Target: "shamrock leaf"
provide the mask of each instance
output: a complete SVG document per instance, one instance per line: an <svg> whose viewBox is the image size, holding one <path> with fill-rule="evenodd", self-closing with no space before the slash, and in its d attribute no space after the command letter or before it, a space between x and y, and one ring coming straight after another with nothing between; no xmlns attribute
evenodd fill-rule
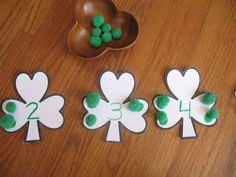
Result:
<svg viewBox="0 0 236 177"><path fill-rule="evenodd" d="M61 127L64 121L63 116L60 111L64 105L65 100L62 96L58 95L54 95L44 99L44 96L48 88L48 78L46 74L42 72L37 72L32 79L26 73L22 73L17 76L16 81L16 88L19 95L23 101L14 99L8 99L2 103L2 109L5 114L13 117L15 121L15 125L9 128L4 128L8 132L14 132L18 130L28 123L28 129L26 138L25 142L31 141L35 141L40 140L40 134L38 124L39 122L45 126L49 128L54 129ZM15 105L16 109L14 111L10 111L9 106L10 104Z"/></svg>
<svg viewBox="0 0 236 177"><path fill-rule="evenodd" d="M195 96L197 91L200 84L200 77L198 71L193 68L191 68L182 72L176 69L170 70L167 74L166 80L166 84L172 96L163 95L159 95L154 98L154 107L158 110L157 117L157 123L159 127L166 129L170 128L176 125L181 120L182 138L196 137L195 126L194 128L193 120L199 123L207 126L211 126L215 124L219 115L219 111L213 107L216 102L216 96L210 92L206 92Z"/></svg>
<svg viewBox="0 0 236 177"><path fill-rule="evenodd" d="M99 102L97 102L97 98L93 100L95 100L97 104L95 107L94 104L90 104L91 95L95 93L89 93L83 101L84 106L87 111L83 121L84 126L89 129L97 129L107 124L109 124L106 141L117 142L121 142L120 131L121 125L127 129L135 133L139 133L143 131L146 127L146 122L143 116L146 112L148 108L148 104L145 100L141 99L134 99L127 101L134 89L135 85L134 77L129 73L124 73L117 77L117 75L110 71L106 71L108 72L103 73L100 80L100 84L102 92L103 92L104 98L99 97Z"/></svg>

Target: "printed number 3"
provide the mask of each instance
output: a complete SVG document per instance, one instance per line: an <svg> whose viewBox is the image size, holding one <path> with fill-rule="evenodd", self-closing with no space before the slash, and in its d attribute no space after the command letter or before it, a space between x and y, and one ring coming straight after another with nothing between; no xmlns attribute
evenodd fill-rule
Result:
<svg viewBox="0 0 236 177"><path fill-rule="evenodd" d="M38 108L38 104L36 102L32 102L28 104L27 103L26 107L30 107L28 106L34 107L30 114L29 115L27 119L31 120L32 119L39 119L39 117L33 117L34 112L35 113Z"/></svg>

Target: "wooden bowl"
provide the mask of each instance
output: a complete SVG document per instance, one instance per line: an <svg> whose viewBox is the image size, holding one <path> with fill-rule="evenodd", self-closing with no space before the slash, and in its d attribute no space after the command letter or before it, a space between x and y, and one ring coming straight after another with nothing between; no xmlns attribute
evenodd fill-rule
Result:
<svg viewBox="0 0 236 177"><path fill-rule="evenodd" d="M75 10L76 23L73 27L69 33L68 38L68 46L71 52L76 56L85 59L91 59L100 56L109 50L118 50L125 49L129 47L134 44L137 38L139 30L138 24L134 17L130 14L126 12L122 11L118 11L112 1L108 0L80 0L77 4ZM92 18L96 15L100 15L104 16L105 22L111 24L112 28L120 27L124 33L120 39L114 40L107 44L103 44L98 48L93 47L89 44L89 40L93 26L92 23Z"/></svg>

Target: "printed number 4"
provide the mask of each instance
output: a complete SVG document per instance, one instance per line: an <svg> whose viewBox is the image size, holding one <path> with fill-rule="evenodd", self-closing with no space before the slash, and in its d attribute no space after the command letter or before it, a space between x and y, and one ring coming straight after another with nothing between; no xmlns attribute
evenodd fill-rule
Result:
<svg viewBox="0 0 236 177"><path fill-rule="evenodd" d="M179 108L179 112L188 112L189 116L190 119L191 115L191 101L189 101L189 108L187 109L183 109L182 106L182 100L180 100Z"/></svg>
<svg viewBox="0 0 236 177"><path fill-rule="evenodd" d="M33 114L37 111L38 107L38 104L36 102L32 102L26 105L27 108L31 106L32 107L33 107L32 111L31 112L27 118L29 120L35 119L39 119L39 117L33 117Z"/></svg>

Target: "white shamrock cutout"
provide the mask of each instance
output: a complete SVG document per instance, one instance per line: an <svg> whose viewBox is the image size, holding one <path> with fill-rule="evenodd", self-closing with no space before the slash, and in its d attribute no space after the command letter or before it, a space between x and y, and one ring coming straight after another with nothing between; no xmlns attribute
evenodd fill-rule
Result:
<svg viewBox="0 0 236 177"><path fill-rule="evenodd" d="M2 103L2 109L5 114L13 116L15 120L15 125L13 128L5 129L8 132L14 132L18 130L23 127L28 122L28 128L27 135L25 141L27 142L32 141L36 141L40 140L39 123L40 123L47 127L51 129L56 129L62 126L64 121L64 117L60 111L63 107L65 101L63 97L59 95L50 96L44 99L44 95L45 95L48 88L48 84L49 80L46 74L42 72L37 72L31 79L30 76L25 73L19 74L16 79L16 88L18 93L22 100L10 99L7 100ZM16 111L12 113L7 111L6 106L10 102L15 103L16 107Z"/></svg>
<svg viewBox="0 0 236 177"><path fill-rule="evenodd" d="M103 126L109 122L108 133L107 131L106 141L117 142L121 141L120 133L121 134L120 129L122 125L127 129L135 133L139 133L144 131L146 127L146 122L143 116L148 109L148 104L145 100L141 99L137 99L139 103L143 105L143 109L137 112L133 112L129 110L128 106L131 100L127 101L127 100L133 91L135 87L135 82L134 78L131 73L125 73L121 74L119 78L112 71L108 71L103 73L100 80L100 86L104 96L104 98L101 98L99 104L94 108L90 108L86 101L86 97L83 101L83 104L86 110L88 111L84 118L83 123L86 128L91 129L97 129ZM93 125L88 125L86 122L88 115L96 115L96 123Z"/></svg>
<svg viewBox="0 0 236 177"><path fill-rule="evenodd" d="M205 116L209 111L213 109L215 102L207 105L202 103L202 100L205 93L196 96L196 93L200 84L200 77L198 71L193 68L190 68L182 72L176 69L171 70L167 73L166 80L166 84L169 90L173 96L166 96L169 101L165 107L157 106L157 100L160 95L154 98L154 105L156 109L160 112L164 112L167 118L166 122L162 122L157 119L157 123L160 128L166 129L170 128L174 126L181 120L182 137L187 138L196 137L196 131L193 122L194 121L207 126L213 126L216 122L218 117L208 121L205 120Z"/></svg>

